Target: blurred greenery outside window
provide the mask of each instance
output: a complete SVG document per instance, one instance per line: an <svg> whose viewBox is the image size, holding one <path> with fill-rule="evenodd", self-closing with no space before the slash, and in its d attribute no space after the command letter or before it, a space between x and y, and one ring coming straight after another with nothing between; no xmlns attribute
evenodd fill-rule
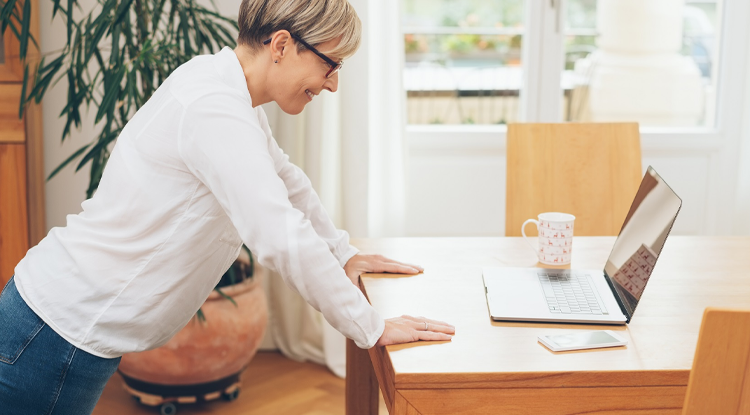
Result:
<svg viewBox="0 0 750 415"><path fill-rule="evenodd" d="M408 124L501 124L514 120L517 114L523 36L525 7L524 0L404 0L402 4L405 57L405 73L404 82L407 90Z"/></svg>
<svg viewBox="0 0 750 415"><path fill-rule="evenodd" d="M524 36L525 6L525 0L402 0L402 27L404 35L405 69L404 83L407 95L407 119L409 124L503 124L515 121L517 117L523 67L521 56ZM566 0L564 20L564 60L561 64L564 105L570 100L570 92L576 81L572 74L576 61L586 57L596 49L596 0ZM710 78L716 40L715 29L718 25L717 0L686 0L684 18L682 55L693 57L705 78ZM508 79L491 79L495 76Z"/></svg>

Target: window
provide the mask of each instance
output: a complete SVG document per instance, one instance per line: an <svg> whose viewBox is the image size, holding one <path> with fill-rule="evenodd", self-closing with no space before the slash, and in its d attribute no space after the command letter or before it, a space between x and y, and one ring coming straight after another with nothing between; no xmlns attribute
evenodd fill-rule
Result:
<svg viewBox="0 0 750 415"><path fill-rule="evenodd" d="M715 123L715 107L720 25L720 0L686 0L684 4L677 1L619 1L567 0L565 4L564 65L561 77L561 88L564 96L561 121L638 121L645 126L670 127L713 127Z"/></svg>
<svg viewBox="0 0 750 415"><path fill-rule="evenodd" d="M407 119L409 124L503 124L516 121L638 121L644 126L675 127L713 127L715 123L721 0L652 1L592 0L404 0L402 4L405 53L404 84L407 96Z"/></svg>
<svg viewBox="0 0 750 415"><path fill-rule="evenodd" d="M519 92L522 82L522 48L525 6L523 0L484 1L480 0L406 0L402 2L405 51L404 85L407 92L408 124L504 124L518 119Z"/></svg>

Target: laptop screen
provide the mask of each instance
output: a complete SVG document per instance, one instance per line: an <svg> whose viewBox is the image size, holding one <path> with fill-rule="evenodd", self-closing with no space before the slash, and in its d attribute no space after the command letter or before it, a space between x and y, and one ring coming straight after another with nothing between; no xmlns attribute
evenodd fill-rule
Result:
<svg viewBox="0 0 750 415"><path fill-rule="evenodd" d="M653 270L654 266L681 207L681 200L659 175L649 166L639 188L603 271L617 294L629 321L639 301Z"/></svg>

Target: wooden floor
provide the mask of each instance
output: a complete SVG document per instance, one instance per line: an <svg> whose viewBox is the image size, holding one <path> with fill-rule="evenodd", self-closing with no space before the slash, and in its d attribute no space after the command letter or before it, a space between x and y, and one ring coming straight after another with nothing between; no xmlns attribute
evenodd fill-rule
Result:
<svg viewBox="0 0 750 415"><path fill-rule="evenodd" d="M242 377L242 388L237 401L227 402L221 399L207 403L178 405L177 415L200 414L246 415L344 415L344 397L345 381L335 376L325 367L310 363L300 363L290 360L275 352L260 352L252 361ZM109 382L93 413L95 415L152 415L160 413L158 408L144 406L138 403L126 393L122 386L122 378L116 373ZM381 396L380 415L388 415Z"/></svg>

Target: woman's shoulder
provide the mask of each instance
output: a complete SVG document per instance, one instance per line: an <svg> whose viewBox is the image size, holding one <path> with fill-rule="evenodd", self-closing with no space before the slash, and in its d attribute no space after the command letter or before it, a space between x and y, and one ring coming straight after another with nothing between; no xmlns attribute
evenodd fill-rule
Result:
<svg viewBox="0 0 750 415"><path fill-rule="evenodd" d="M244 83L238 84L232 73L231 68L226 67L226 57L221 55L226 51L213 55L203 55L195 57L175 70L170 77L170 81L167 85L171 94L186 107L191 105L207 96L224 95L226 100L233 103L248 101L249 105L249 94ZM234 53L229 49L229 53Z"/></svg>

